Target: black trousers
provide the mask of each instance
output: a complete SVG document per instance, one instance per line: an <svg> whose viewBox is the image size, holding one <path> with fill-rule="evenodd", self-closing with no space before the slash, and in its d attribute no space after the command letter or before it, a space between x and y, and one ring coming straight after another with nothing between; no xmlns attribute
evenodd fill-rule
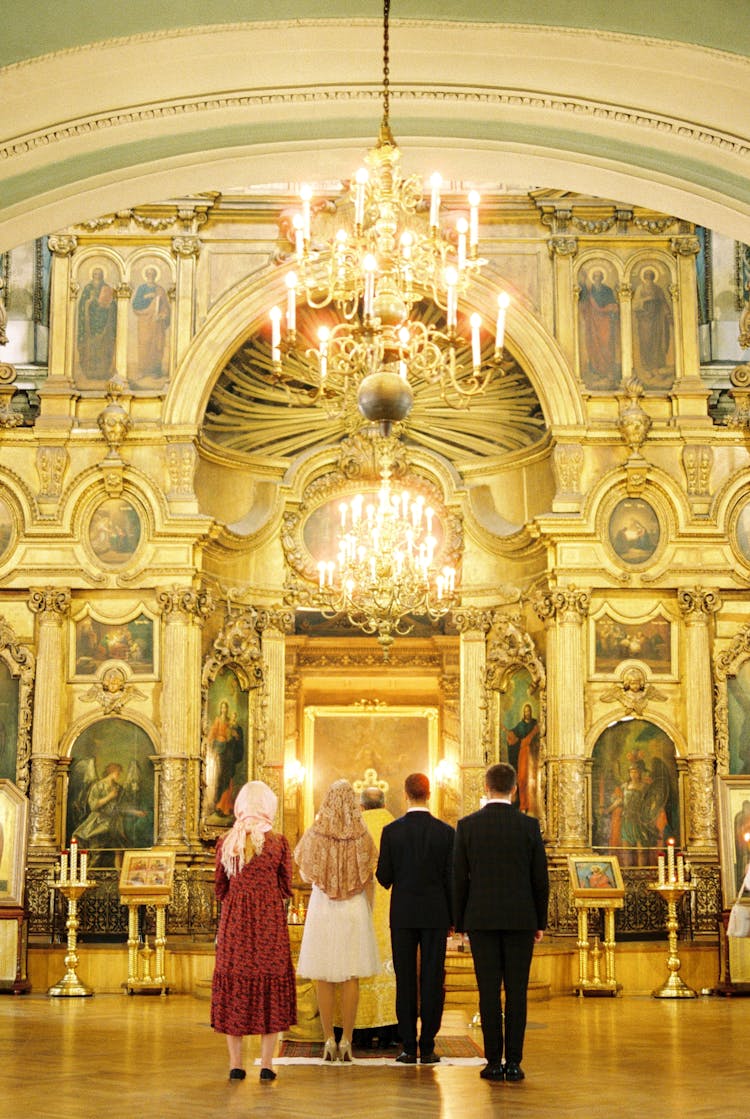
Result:
<svg viewBox="0 0 750 1119"><path fill-rule="evenodd" d="M479 994L479 1007L486 1060L493 1065L501 1062L504 1053L506 1061L520 1063L522 1059L527 1013L527 991L534 944L534 930L467 930L469 937ZM504 1031L501 997L502 987L505 993L505 1012Z"/></svg>
<svg viewBox="0 0 750 1119"><path fill-rule="evenodd" d="M393 961L396 978L396 1012L400 1037L404 1051L417 1054L417 1018L422 1019L419 1043L420 1054L425 1055L433 1051L435 1038L441 1023L444 1001L445 960L448 929L391 928L391 938Z"/></svg>

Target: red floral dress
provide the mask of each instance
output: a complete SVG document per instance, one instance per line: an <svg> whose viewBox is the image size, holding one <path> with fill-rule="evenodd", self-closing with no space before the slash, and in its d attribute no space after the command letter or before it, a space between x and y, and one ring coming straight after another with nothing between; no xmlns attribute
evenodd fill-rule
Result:
<svg viewBox="0 0 750 1119"><path fill-rule="evenodd" d="M285 1030L296 1022L296 989L284 903L291 895L292 860L288 843L283 836L270 832L265 835L264 849L247 862L238 875L227 876L220 859L221 843L217 850L215 876L216 897L222 904L212 988L211 1024L216 1031L234 1036L275 1033Z"/></svg>

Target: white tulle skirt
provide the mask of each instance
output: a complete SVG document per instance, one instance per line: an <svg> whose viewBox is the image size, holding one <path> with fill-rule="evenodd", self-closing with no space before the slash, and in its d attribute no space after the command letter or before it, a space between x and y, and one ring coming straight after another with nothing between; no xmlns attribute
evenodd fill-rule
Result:
<svg viewBox="0 0 750 1119"><path fill-rule="evenodd" d="M355 977L370 977L379 971L380 963L370 906L364 892L344 900L331 900L321 889L313 885L303 933L297 969L297 973L303 978L340 982Z"/></svg>

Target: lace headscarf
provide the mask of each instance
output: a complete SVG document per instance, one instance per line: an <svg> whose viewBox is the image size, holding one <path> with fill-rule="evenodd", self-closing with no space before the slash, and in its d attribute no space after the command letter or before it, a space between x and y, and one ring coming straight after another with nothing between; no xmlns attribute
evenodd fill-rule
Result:
<svg viewBox="0 0 750 1119"><path fill-rule="evenodd" d="M235 800L234 807L235 822L223 841L221 851L221 861L228 876L239 873L247 861L246 854L247 840L249 839L255 853L259 854L263 849L265 833L271 830L276 813L278 800L275 794L263 781L252 781L245 784L240 790Z"/></svg>
<svg viewBox="0 0 750 1119"><path fill-rule="evenodd" d="M333 784L325 796L313 825L304 833L295 850L295 857L303 879L316 885L333 900L342 900L360 893L371 879L377 862L377 849L367 829L353 788L347 780L339 780Z"/></svg>

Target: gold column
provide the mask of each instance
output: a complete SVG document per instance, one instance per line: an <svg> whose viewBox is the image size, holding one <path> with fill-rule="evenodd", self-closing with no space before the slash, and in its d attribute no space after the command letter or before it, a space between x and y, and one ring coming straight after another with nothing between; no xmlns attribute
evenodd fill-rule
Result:
<svg viewBox="0 0 750 1119"><path fill-rule="evenodd" d="M633 291L629 283L621 283L617 289L618 302L620 307L621 341L621 376L623 384L627 384L632 375L633 365L632 320L632 301Z"/></svg>
<svg viewBox="0 0 750 1119"><path fill-rule="evenodd" d="M693 234L675 236L670 239L670 249L676 260L677 284L671 286L674 325L676 378L673 391L676 415L685 423L689 423L691 428L712 428L712 421L708 414L707 406L710 390L701 379L700 372L697 285L695 258L700 248L699 240Z"/></svg>
<svg viewBox="0 0 750 1119"><path fill-rule="evenodd" d="M484 773L488 762L484 748L484 725L487 715L485 704L486 636L492 623L492 612L475 609L457 611L454 615L454 621L460 633L460 687L459 702L460 736L461 798L463 814L476 810L484 790Z"/></svg>
<svg viewBox="0 0 750 1119"><path fill-rule="evenodd" d="M206 590L176 587L159 593L158 601L164 620L164 634L161 709L162 721L162 746L159 761L159 805L156 843L161 846L179 847L187 844L187 775L189 759L198 757L200 749L201 624L212 609L212 599Z"/></svg>
<svg viewBox="0 0 750 1119"><path fill-rule="evenodd" d="M70 612L71 600L69 591L50 588L31 591L28 601L29 609L38 616L37 651L34 714L32 730L30 795L30 830L29 841L31 854L48 853L57 849L55 819L55 778L61 721L65 710L63 684L65 672L63 624Z"/></svg>
<svg viewBox="0 0 750 1119"><path fill-rule="evenodd" d="M722 606L717 590L697 587L692 589L683 588L678 591L678 603L685 626L685 659L683 678L690 681L690 691L685 703L685 718L688 771L688 802L690 806L687 841L691 854L716 853L717 829L714 802L713 682L711 668L711 618Z"/></svg>
<svg viewBox="0 0 750 1119"><path fill-rule="evenodd" d="M573 262L578 250L578 242L576 238L563 234L550 237L547 242L554 270L555 310L555 328L558 342L571 363L576 358L577 318L579 291L573 276ZM576 366L580 369L580 359Z"/></svg>
<svg viewBox="0 0 750 1119"><path fill-rule="evenodd" d="M195 278L197 262L201 248L200 238L192 235L183 235L172 238L172 252L177 262L175 318L174 362L177 363L189 345L194 332Z"/></svg>
<svg viewBox="0 0 750 1119"><path fill-rule="evenodd" d="M285 740L285 660L286 634L293 631L294 619L293 611L280 607L260 612L258 626L261 631L261 643L264 673L263 722L262 732L257 735L255 763L256 776L266 782L274 791L283 805L284 795L283 772Z"/></svg>
<svg viewBox="0 0 750 1119"><path fill-rule="evenodd" d="M50 294L49 373L39 392L41 407L34 429L46 441L56 436L62 439L69 435L73 422L72 411L74 404L70 374L75 362L75 330L70 327L75 321L75 303L78 293L78 286L72 282L72 257L78 245L77 238L71 235L57 235L49 238L48 245L52 255Z"/></svg>
<svg viewBox="0 0 750 1119"><path fill-rule="evenodd" d="M558 847L578 849L588 842L585 789L586 779L584 712L584 647L582 625L589 612L590 594L571 585L566 589L553 589L539 596L534 605L538 615L545 621L554 619L554 636L548 647L547 670L548 703L547 754L550 772L550 788L556 790L555 807Z"/></svg>

